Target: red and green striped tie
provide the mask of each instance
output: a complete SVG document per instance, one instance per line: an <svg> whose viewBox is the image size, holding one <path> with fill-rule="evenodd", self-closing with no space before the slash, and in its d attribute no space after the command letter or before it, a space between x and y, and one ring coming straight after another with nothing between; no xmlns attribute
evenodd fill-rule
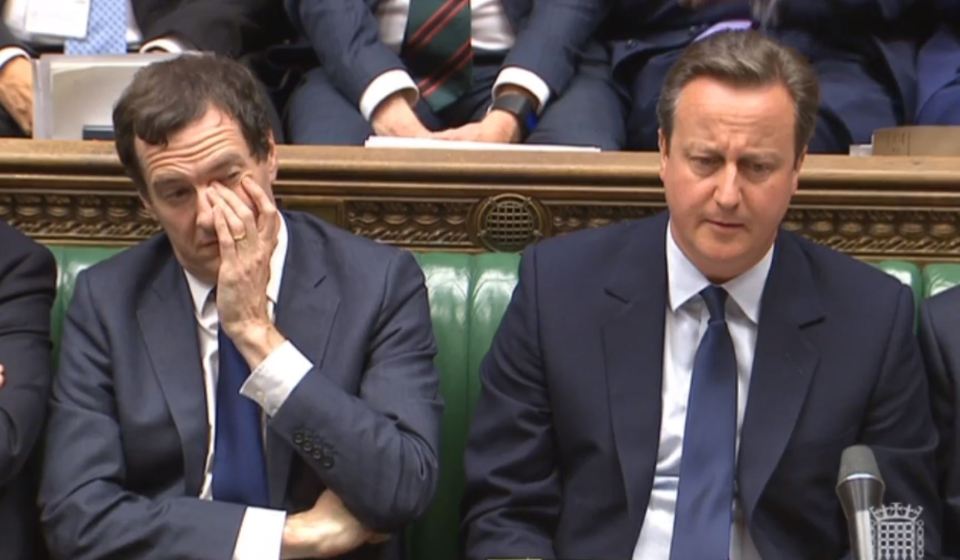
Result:
<svg viewBox="0 0 960 560"><path fill-rule="evenodd" d="M469 90L472 77L472 61L470 0L411 0L402 53L402 57L416 80L420 94L434 111L439 111L448 106Z"/></svg>

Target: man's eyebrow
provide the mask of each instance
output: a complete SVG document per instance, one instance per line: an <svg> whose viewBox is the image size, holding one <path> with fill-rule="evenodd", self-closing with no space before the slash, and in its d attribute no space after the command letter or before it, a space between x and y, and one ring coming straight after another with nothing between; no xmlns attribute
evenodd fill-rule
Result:
<svg viewBox="0 0 960 560"><path fill-rule="evenodd" d="M243 158L239 155L235 153L228 153L217 158L209 168L209 173L215 175L221 173L234 166L243 166Z"/></svg>
<svg viewBox="0 0 960 560"><path fill-rule="evenodd" d="M695 152L705 153L711 155L715 155L719 154L719 150L715 147L708 144L700 143L691 143L683 146L682 151L685 155L689 155Z"/></svg>
<svg viewBox="0 0 960 560"><path fill-rule="evenodd" d="M186 177L178 173L165 173L153 181L153 186L155 190L180 187L188 183Z"/></svg>

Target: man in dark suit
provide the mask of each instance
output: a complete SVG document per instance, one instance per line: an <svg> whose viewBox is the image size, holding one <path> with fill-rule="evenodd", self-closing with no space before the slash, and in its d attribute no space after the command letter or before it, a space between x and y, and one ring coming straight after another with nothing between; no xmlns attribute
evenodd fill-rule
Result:
<svg viewBox="0 0 960 560"><path fill-rule="evenodd" d="M834 489L843 448L858 443L872 446L887 484L886 499L923 507L928 556L938 554L940 516L933 482L934 433L923 371L912 330L914 309L910 290L877 270L778 228L797 186L818 101L816 76L801 58L755 32L726 32L691 46L667 76L659 109L661 172L669 214L548 240L525 251L518 285L481 371L482 388L467 446L463 530L468 559L515 557L575 559L840 558L848 548L847 530Z"/></svg>
<svg viewBox="0 0 960 560"><path fill-rule="evenodd" d="M733 26L763 27L764 31L780 42L795 49L808 58L816 71L823 91L816 129L809 146L811 153L829 152L846 153L851 144L870 143L874 129L906 124L912 119L916 106L916 76L915 61L918 33L919 0L868 1L854 0L668 0L661 2L622 0L615 4L607 31L614 38L612 62L617 81L632 95L632 106L627 126L628 148L653 151L657 145L656 103L664 75L687 45L722 29Z"/></svg>
<svg viewBox="0 0 960 560"><path fill-rule="evenodd" d="M435 137L440 139L585 145L618 150L623 144L624 105L614 89L609 71L607 50L592 36L608 10L608 0L575 0L568 2L521 0L451 0L439 3L427 27L433 29L453 11L464 16L460 41L466 41L462 73L469 84L442 102L434 101L429 72L446 68L440 63L419 67L416 54L430 49L415 40L419 29L412 14L431 0L286 0L291 19L309 45L313 57L303 57L310 68L287 105L286 130L292 144L361 144L372 134L397 137Z"/></svg>
<svg viewBox="0 0 960 560"><path fill-rule="evenodd" d="M79 275L64 327L60 368L54 382L40 502L47 541L56 556L73 559L109 557L202 559L339 557L368 558L395 555L402 543L385 538L419 515L431 501L436 482L440 400L433 359L435 347L422 275L411 254L355 237L306 214L277 211L270 188L278 168L263 99L251 74L237 62L206 54L153 64L140 71L114 110L118 153L146 205L165 232Z"/></svg>
<svg viewBox="0 0 960 560"><path fill-rule="evenodd" d="M944 503L944 555L960 559L960 500L960 416L957 411L960 400L960 386L957 382L957 377L960 372L960 288L954 288L925 300L921 306L919 328L920 344L930 382L930 390L933 403L933 413L940 437L937 453L938 479Z"/></svg>
<svg viewBox="0 0 960 560"><path fill-rule="evenodd" d="M30 240L0 220L0 558L7 560L28 560L35 557L36 517L35 505L36 475L31 458L44 421L50 381L50 313L55 293L56 271L54 260L48 251Z"/></svg>
<svg viewBox="0 0 960 560"><path fill-rule="evenodd" d="M256 69L267 69L262 52L268 47L286 38L290 28L281 4L272 0L105 0L128 4L133 13L128 14L127 47L132 52L165 52L206 51L243 59ZM26 13L31 2L55 3L63 0L0 0L0 8L6 19L0 19L0 136L22 136L31 134L33 114L33 77L30 58L45 52L63 52L64 38L32 34L24 28Z"/></svg>
<svg viewBox="0 0 960 560"><path fill-rule="evenodd" d="M916 125L960 125L960 0L936 0L937 16L941 25L920 49L917 62L918 97Z"/></svg>

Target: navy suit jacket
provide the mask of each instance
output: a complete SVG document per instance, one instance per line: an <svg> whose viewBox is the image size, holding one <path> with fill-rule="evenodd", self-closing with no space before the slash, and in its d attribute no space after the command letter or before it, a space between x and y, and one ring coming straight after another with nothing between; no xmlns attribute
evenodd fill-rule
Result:
<svg viewBox="0 0 960 560"><path fill-rule="evenodd" d="M952 557L960 558L960 415L956 412L960 403L960 385L957 380L960 370L960 289L955 288L924 301L920 315L920 342L929 377L934 416L940 436L938 451L938 472L944 503L944 552Z"/></svg>
<svg viewBox="0 0 960 560"><path fill-rule="evenodd" d="M199 499L209 441L205 399L195 317L186 279L163 234L79 274L64 328L60 367L54 382L40 501L47 541L55 556L73 559L113 557L128 558L230 559L245 508L239 505ZM335 491L358 520L380 532L395 532L426 509L435 490L441 405L433 359L435 348L422 273L410 254L359 238L305 214L288 213L289 246L276 311L276 326L314 365L265 427L270 507L295 512L310 508L324 487ZM345 558L374 558L387 552L366 546ZM395 538L384 549L400 547Z"/></svg>
<svg viewBox="0 0 960 560"><path fill-rule="evenodd" d="M36 529L35 495L37 478L33 461L33 451L44 422L51 376L50 313L55 293L56 267L52 256L46 249L30 240L0 220L0 364L5 366L5 384L0 390L0 558L7 560L28 560L33 558Z"/></svg>
<svg viewBox="0 0 960 560"><path fill-rule="evenodd" d="M528 557L588 560L630 559L644 521L656 467L660 434L662 365L667 287L665 251L666 214L653 218L551 239L524 252L517 288L481 370L482 389L471 427L465 458L464 539L468 559ZM764 558L838 558L849 548L844 518L834 491L842 449L858 442L873 447L887 484L886 500L924 506L929 556L939 552L940 517L933 472L934 434L925 379L913 329L914 309L911 292L897 281L872 268L786 232L780 232L762 299L754 364L740 442L737 477L740 500L755 544Z"/></svg>
<svg viewBox="0 0 960 560"><path fill-rule="evenodd" d="M915 61L923 0L778 0L781 10L777 25L768 30L771 36L803 52L805 44L830 44L845 49L853 49L878 62L876 71L889 76L889 83L896 85L906 118L912 118L916 105L916 70ZM680 7L676 0L619 0L614 6L610 17L604 27L605 36L617 40L613 43L612 62L615 72L628 71L632 61L642 60L663 51L683 48L715 22L730 19L751 19L750 9L747 1L720 2L695 10Z"/></svg>
<svg viewBox="0 0 960 560"><path fill-rule="evenodd" d="M921 48L917 59L918 98L917 109L918 113L925 103L939 90L960 77L960 0L936 0L938 16L942 24L934 34Z"/></svg>
<svg viewBox="0 0 960 560"><path fill-rule="evenodd" d="M307 40L332 82L347 99L356 104L371 81L388 70L405 68L399 56L380 41L375 11L379 0L285 0L290 17L295 27ZM580 54L594 34L607 11L610 0L502 0L503 7L516 35L516 41L502 65L526 68L543 79L556 95L563 91L575 73Z"/></svg>

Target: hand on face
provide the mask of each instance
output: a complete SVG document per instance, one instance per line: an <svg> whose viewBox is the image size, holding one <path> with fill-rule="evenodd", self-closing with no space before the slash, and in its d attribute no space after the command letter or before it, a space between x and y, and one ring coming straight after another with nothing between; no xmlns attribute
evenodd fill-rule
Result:
<svg viewBox="0 0 960 560"><path fill-rule="evenodd" d="M217 305L221 327L234 342L252 367L261 362L276 345L277 332L268 316L266 291L270 276L270 260L277 243L280 221L277 209L263 189L248 176L243 176L237 192L219 184L205 190L206 202L210 205L219 245L220 263L217 280ZM240 193L252 202L253 209L241 198Z"/></svg>
<svg viewBox="0 0 960 560"><path fill-rule="evenodd" d="M339 497L332 491L328 489L323 491L313 507L309 510L288 517L284 530L282 558L331 558L345 554L367 543L375 544L388 540L388 536L376 533L366 527L349 512Z"/></svg>

